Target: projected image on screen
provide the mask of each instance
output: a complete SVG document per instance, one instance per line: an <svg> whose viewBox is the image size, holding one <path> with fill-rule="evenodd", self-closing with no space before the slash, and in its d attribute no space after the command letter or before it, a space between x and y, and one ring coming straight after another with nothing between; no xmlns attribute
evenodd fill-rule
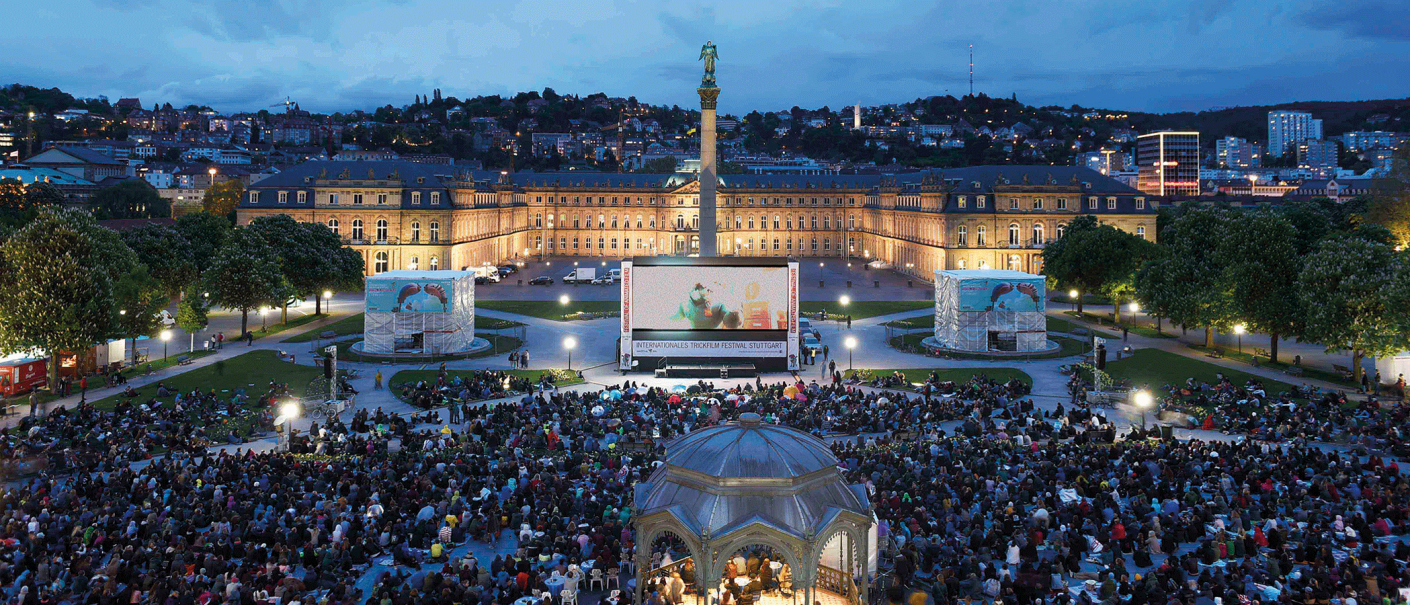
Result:
<svg viewBox="0 0 1410 605"><path fill-rule="evenodd" d="M707 267L664 266L635 268L632 308L634 326L638 329L681 330L760 330L787 329L788 274L786 267Z"/></svg>

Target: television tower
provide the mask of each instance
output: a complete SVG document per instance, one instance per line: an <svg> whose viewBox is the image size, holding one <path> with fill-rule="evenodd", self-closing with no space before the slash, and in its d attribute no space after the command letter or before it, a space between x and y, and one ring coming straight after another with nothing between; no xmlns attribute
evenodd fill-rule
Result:
<svg viewBox="0 0 1410 605"><path fill-rule="evenodd" d="M969 93L972 97L974 93L974 88L973 71L974 67L973 56L973 45L969 44L969 79L970 89Z"/></svg>

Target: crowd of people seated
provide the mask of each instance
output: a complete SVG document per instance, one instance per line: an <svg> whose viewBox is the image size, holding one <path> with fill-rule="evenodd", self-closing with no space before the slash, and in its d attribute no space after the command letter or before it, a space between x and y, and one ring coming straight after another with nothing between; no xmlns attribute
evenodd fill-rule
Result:
<svg viewBox="0 0 1410 605"><path fill-rule="evenodd" d="M669 390L629 382L603 390L524 389L508 400L400 415L373 408L314 426L294 439L288 452L203 449L227 441L213 422L252 407L237 395L192 392L125 401L109 412L86 407L55 413L5 437L10 452L59 441L70 454L48 472L12 478L0 492L0 591L12 603L185 604L305 603L399 605L450 603L561 605L563 589L582 590L589 575L618 574L634 556L631 489L651 471L666 440L746 413L829 437L847 475L869 491L888 563L875 586L899 602L917 595L935 602L1152 604L1255 601L1299 604L1403 603L1410 530L1410 484L1395 461L1301 443L1111 440L1103 414L1078 404L1043 410L1027 396L1026 384L975 377L961 384L932 381L920 393L830 382L754 383L724 390L706 382ZM793 570L762 565L779 559L761 551L743 553L720 598L746 602L787 585ZM663 605L718 580L697 578L682 564L647 591ZM602 592L611 605L629 605L634 591ZM288 396L280 385L272 385L256 404ZM466 556L475 543L500 554L482 559Z"/></svg>

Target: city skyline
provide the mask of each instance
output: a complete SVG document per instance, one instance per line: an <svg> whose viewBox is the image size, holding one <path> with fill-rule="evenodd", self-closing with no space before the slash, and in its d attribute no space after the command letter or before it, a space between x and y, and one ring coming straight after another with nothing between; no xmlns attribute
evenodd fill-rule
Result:
<svg viewBox="0 0 1410 605"><path fill-rule="evenodd" d="M116 2L109 0L59 0L33 9L34 29L22 46L15 38L1 44L0 67L16 82L63 89L81 96L138 97L147 102L208 105L224 111L254 111L291 97L307 110L331 112L396 105L437 88L459 98L553 88L561 94L633 96L646 103L691 106L699 45L709 38L720 47L721 112L888 103L935 95L968 94L968 45L975 44L975 91L1037 105L1051 104L1166 112L1299 101L1398 98L1407 94L1389 74L1410 70L1407 6L1376 0L1333 6L1310 2L1277 7L1190 1L1177 6L1147 7L1094 2L1075 10L1018 3L941 6L918 12L907 7L845 4L756 6L724 2L708 7L639 7L530 3L478 7L471 16L438 0L372 3L349 7L267 1L237 11L222 3ZM945 23L1007 23L1008 27L942 28ZM134 32L148 32L142 46L130 45ZM1329 89L1322 83L1331 77L1342 85Z"/></svg>

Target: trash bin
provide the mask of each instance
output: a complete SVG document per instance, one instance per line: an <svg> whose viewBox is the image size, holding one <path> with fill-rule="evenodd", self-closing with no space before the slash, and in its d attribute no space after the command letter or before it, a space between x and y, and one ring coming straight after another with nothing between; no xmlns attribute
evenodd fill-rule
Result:
<svg viewBox="0 0 1410 605"><path fill-rule="evenodd" d="M874 280L874 288L879 288L879 280Z"/></svg>
<svg viewBox="0 0 1410 605"><path fill-rule="evenodd" d="M847 280L846 285L846 287L850 289L852 286L852 282L851 280Z"/></svg>
<svg viewBox="0 0 1410 605"><path fill-rule="evenodd" d="M911 280L907 280L907 286L908 288L912 288L913 286L913 281Z"/></svg>
<svg viewBox="0 0 1410 605"><path fill-rule="evenodd" d="M824 288L825 286L824 280L820 280L819 283L819 288Z"/></svg>

